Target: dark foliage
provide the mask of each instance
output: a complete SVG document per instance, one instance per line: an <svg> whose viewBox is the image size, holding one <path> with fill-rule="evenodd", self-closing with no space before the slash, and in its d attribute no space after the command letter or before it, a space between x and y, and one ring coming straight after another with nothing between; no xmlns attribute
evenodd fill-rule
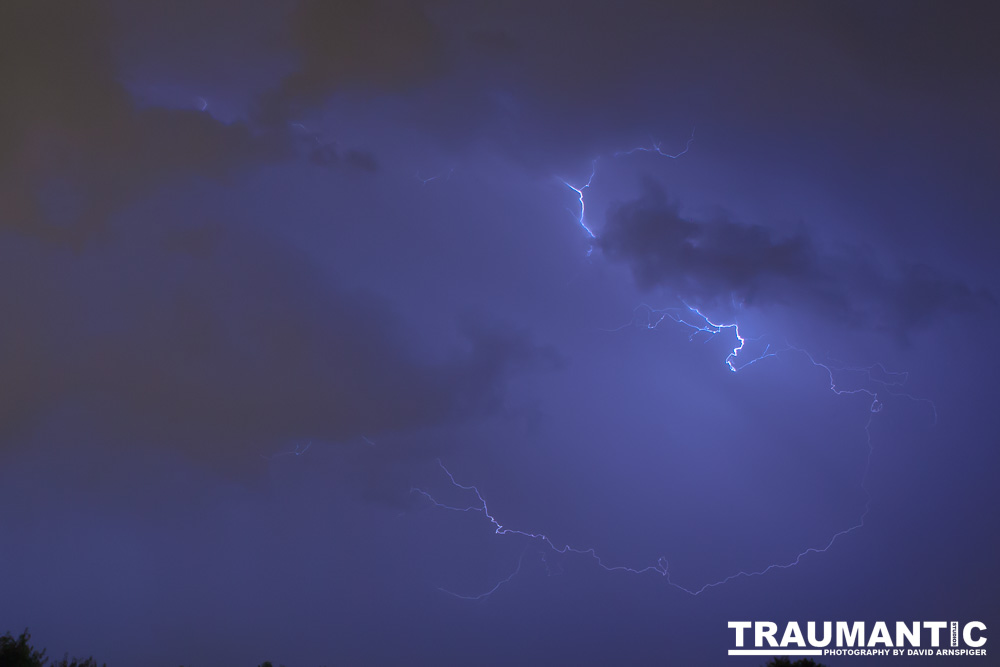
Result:
<svg viewBox="0 0 1000 667"><path fill-rule="evenodd" d="M763 667L826 667L822 664L816 662L811 659L800 659L792 662L787 658L782 657L780 658L774 658Z"/></svg>
<svg viewBox="0 0 1000 667"><path fill-rule="evenodd" d="M0 638L0 667L45 667L48 663L48 659L45 655L45 650L38 651L32 648L29 642L31 636L27 628L16 640L9 632ZM99 665L94 658L79 659L75 658L71 659L67 655L62 660L52 663L51 667L107 667L103 664Z"/></svg>
<svg viewBox="0 0 1000 667"><path fill-rule="evenodd" d="M46 664L45 651L36 651L29 645L30 635L27 628L16 640L9 632L0 638L0 667L41 667Z"/></svg>

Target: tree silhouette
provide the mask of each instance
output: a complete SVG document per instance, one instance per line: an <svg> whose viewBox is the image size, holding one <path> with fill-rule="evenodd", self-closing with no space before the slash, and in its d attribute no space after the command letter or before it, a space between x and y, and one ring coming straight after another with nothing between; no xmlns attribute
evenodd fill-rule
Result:
<svg viewBox="0 0 1000 667"><path fill-rule="evenodd" d="M0 667L42 667L46 664L45 651L35 651L29 644L30 632L26 629L16 640L9 632L0 638Z"/></svg>
<svg viewBox="0 0 1000 667"><path fill-rule="evenodd" d="M783 657L779 658L774 658L763 667L825 667L825 666L810 659L801 659L791 662L788 658Z"/></svg>
<svg viewBox="0 0 1000 667"><path fill-rule="evenodd" d="M92 656L85 659L69 658L68 654L61 660L49 664L45 650L36 650L29 644L31 636L29 631L27 629L16 639L8 632L0 638L0 667L108 667L105 663L98 664ZM273 662L266 661L257 667L274 667Z"/></svg>
<svg viewBox="0 0 1000 667"><path fill-rule="evenodd" d="M48 659L45 655L45 650L37 651L28 644L31 636L29 631L26 629L16 640L9 632L0 638L0 667L45 667L48 663ZM52 667L106 667L106 665L99 665L92 657L82 660L74 658L70 659L67 654L62 660L52 663Z"/></svg>

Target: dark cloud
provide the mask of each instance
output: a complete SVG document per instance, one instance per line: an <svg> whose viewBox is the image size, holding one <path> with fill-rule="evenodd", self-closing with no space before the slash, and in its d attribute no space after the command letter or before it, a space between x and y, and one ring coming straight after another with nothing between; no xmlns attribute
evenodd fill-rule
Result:
<svg viewBox="0 0 1000 667"><path fill-rule="evenodd" d="M996 535L977 528L984 508L997 507L996 317L974 311L988 299L968 285L995 285L999 199L995 10L985 3L862 1L573 2L432 0L176 1L9 0L0 6L0 508L4 537L0 632L30 625L52 652L84 650L111 664L401 664L705 664L734 609L752 607L773 617L862 618L877 604L883 616L940 618L942 601L990 624L996 599L980 592L996 580ZM411 486L459 508L476 500L435 465L437 455L461 484L476 484L499 522L599 553L606 564L641 568L669 557L672 583L692 587L777 563L800 562L686 596L657 576L608 573L587 556L553 553L537 540L498 536L481 512L441 512ZM734 360L735 332L703 337L666 318L656 331L617 329L636 305L674 306L673 294L725 321L738 316L748 344ZM884 410L873 418L868 394L838 396L805 354L784 352L738 374L728 372L785 340L832 364L839 388L877 388ZM670 154L682 149L694 126L697 138L682 160L617 152L658 140ZM577 225L578 196L556 178L581 186L597 157L596 174L584 197L592 240ZM642 173L654 174L681 206L656 188L632 189ZM826 554L796 555L853 525ZM489 598L470 604L436 589L478 596L505 581Z"/></svg>
<svg viewBox="0 0 1000 667"><path fill-rule="evenodd" d="M257 136L244 124L226 125L201 112L138 107L119 83L111 51L116 35L104 3L48 3L12 2L0 7L0 75L6 86L0 104L0 195L8 205L1 225L30 235L77 244L102 230L110 214L162 184L184 177L215 178L285 153L286 144L275 137Z"/></svg>
<svg viewBox="0 0 1000 667"><path fill-rule="evenodd" d="M902 263L889 270L859 253L838 252L822 247L801 225L794 233L784 236L762 225L747 225L725 219L703 222L684 218L659 187L647 181L643 197L611 208L597 243L609 260L627 263L641 289L663 288L692 305L713 307L728 312L737 307L790 308L805 316L855 328L879 330L903 338L945 312L969 312L995 303L991 296L923 265Z"/></svg>
<svg viewBox="0 0 1000 667"><path fill-rule="evenodd" d="M374 155L368 152L356 150L349 150L345 157L346 163L354 168L369 172L375 172L379 169L378 163Z"/></svg>
<svg viewBox="0 0 1000 667"><path fill-rule="evenodd" d="M378 161L372 153L355 149L349 149L342 157L335 143L322 143L317 140L312 148L308 150L309 161L315 165L330 168L343 164L350 168L370 173L376 173L379 169Z"/></svg>
<svg viewBox="0 0 1000 667"><path fill-rule="evenodd" d="M502 327L467 326L460 337L465 346L443 361L424 362L408 342L404 326L376 296L337 287L273 239L262 239L228 224L181 218L160 224L124 210L160 190L194 179L215 179L302 151L316 164L376 173L376 157L358 148L342 152L303 128L256 128L244 123L226 124L201 111L139 106L120 83L112 49L119 35L103 3L24 3L6 3L0 11L0 72L7 88L0 102L0 194L5 204L2 229L13 233L2 271L4 319L19 325L0 334L5 379L0 382L0 445L66 405L83 405L97 422L132 430L118 441L159 442L196 456L238 465L298 437L337 442L368 435L441 425L497 406L509 370L550 362L549 356ZM365 4L306 3L299 8L292 31L304 57L302 70L287 80L283 91L296 99L316 99L333 86L367 81L391 87L424 76L434 58L434 32L420 12L403 4L388 9ZM74 255L37 241L73 245ZM122 223L113 235L105 234L112 219Z"/></svg>
<svg viewBox="0 0 1000 667"><path fill-rule="evenodd" d="M846 159L877 138L900 138L916 127L933 143L950 141L945 118L970 118L981 124L994 114L999 98L985 77L985 64L997 60L997 46L982 25L971 26L964 12L930 4L845 2L832 6L778 0L751 2L578 4L570 11L556 2L439 3L428 12L381 3L333 3L301 7L294 45L304 64L287 81L280 99L314 105L338 89L405 90L412 105L411 118L453 151L488 144L524 162L552 169L655 140L682 142L693 125L703 129L702 138L739 150L768 149L767 160L782 152L788 137L809 134L811 143ZM742 130L749 122L763 131L748 137ZM412 23L412 30L403 35L402 23Z"/></svg>
<svg viewBox="0 0 1000 667"><path fill-rule="evenodd" d="M335 92L345 90L377 91L410 89L439 75L445 66L443 37L418 4L396 0L329 2L308 0L298 4L290 20L289 45L298 62L296 70L285 78L278 89L264 96L261 103L261 117L270 122L286 122L302 112L302 108L318 106Z"/></svg>
<svg viewBox="0 0 1000 667"><path fill-rule="evenodd" d="M553 355L501 326L460 325L454 352L438 362L425 361L408 341L413 337L383 301L365 292L339 289L275 241L213 225L186 224L94 247L79 255L54 257L19 242L2 263L4 320L18 324L0 331L0 362L6 370L0 384L0 445L11 444L12 436L64 406L82 406L96 421L129 431L122 441L164 445L230 468L240 468L301 438L337 443L458 421L498 406L509 371L549 365ZM14 289L19 274L37 278Z"/></svg>
<svg viewBox="0 0 1000 667"><path fill-rule="evenodd" d="M334 144L318 144L309 153L309 158L312 163L319 166L327 167L331 167L339 163L340 157Z"/></svg>

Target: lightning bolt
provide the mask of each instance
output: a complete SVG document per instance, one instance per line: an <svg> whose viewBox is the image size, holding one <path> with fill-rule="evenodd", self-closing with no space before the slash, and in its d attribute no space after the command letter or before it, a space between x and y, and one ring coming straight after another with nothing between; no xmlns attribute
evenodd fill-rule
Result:
<svg viewBox="0 0 1000 667"><path fill-rule="evenodd" d="M688 152L694 139L694 129L692 129L692 133L687 141L683 150L675 154L666 153L662 149L662 142L656 142L651 138L651 142L649 146L639 146L627 151L621 151L614 153L615 157L631 155L637 152L646 152L655 153L661 156L676 159L682 156Z"/></svg>
<svg viewBox="0 0 1000 667"><path fill-rule="evenodd" d="M452 168L445 172L444 172L427 177L422 177L419 172L415 173L414 176L415 180L420 181L422 185L426 185L431 182L441 179L449 181L456 168Z"/></svg>
<svg viewBox="0 0 1000 667"><path fill-rule="evenodd" d="M268 456L268 455L261 454L261 458L269 461L280 457L289 456L296 456L296 457L304 455L312 446L312 441L308 441L305 445L300 444L296 444L293 449L275 453Z"/></svg>
<svg viewBox="0 0 1000 667"><path fill-rule="evenodd" d="M561 178L557 179L576 194L579 202L579 213L574 216L578 224L591 240L596 240L597 236L587 223L586 216L585 191L591 187L597 172L597 165L600 158L594 158L591 163L591 174L584 185L576 186ZM683 150L675 154L666 153L662 149L662 142L656 142L652 140L650 146L639 146L627 151L614 152L613 157L627 156L637 152L651 152L666 158L676 159L687 153L694 139L694 128ZM592 245L587 254L589 256L593 251Z"/></svg>
<svg viewBox="0 0 1000 667"><path fill-rule="evenodd" d="M520 572L524 556L524 551L520 556L515 570L509 575L501 580L489 590L477 595L463 595L442 587L438 587L438 590L449 595L460 599L474 601L481 600L489 597L503 586L511 581Z"/></svg>
<svg viewBox="0 0 1000 667"><path fill-rule="evenodd" d="M585 211L586 209L584 191L590 188L596 173L598 158L592 161L592 167L590 175L586 183L578 187L571 184L563 178L559 180L578 195L578 199L580 206L579 214L576 218L578 223L591 240L596 240L597 237L585 222Z"/></svg>
<svg viewBox="0 0 1000 667"><path fill-rule="evenodd" d="M588 557L600 568L609 572L623 572L638 575L653 574L661 576L671 587L693 596L742 578L760 577L774 571L796 567L807 555L826 553L839 539L864 527L871 508L871 498L867 485L873 450L870 428L875 415L884 408L879 392L927 403L933 411L934 422L937 423L937 409L933 402L898 390L908 379L908 373L887 371L881 364L864 367L852 367L832 362L823 363L808 351L785 342L780 346L766 345L761 353L748 359L745 353L747 341L755 341L761 338L746 338L737 322L720 322L682 300L683 308L655 309L646 305L639 306L647 311L646 327L652 330L668 319L691 330L690 341L703 334L709 341L726 330L732 330L737 342L724 360L730 371L736 373L764 360L783 354L802 354L812 365L825 371L829 380L829 389L837 396L863 394L871 398L864 430L866 435L867 455L860 486L865 496L865 507L859 518L849 526L834 533L821 545L808 547L800 551L790 560L773 563L759 570L741 570L723 578L694 587L685 586L673 580L667 558L661 557L652 563L636 566L609 563L593 547L587 548L560 543L545 533L507 527L491 511L483 494L476 485L461 484L439 458L438 464L451 486L473 497L468 505L451 505L440 502L429 492L419 487L411 487L411 493L422 497L435 508L448 511L480 514L493 526L495 534L517 536L538 542L551 551L560 554L573 554ZM585 192L592 186L597 170L598 158L591 162L591 173L586 183L576 186L563 179L559 180L577 195L579 212L575 219L590 241L598 238L587 222ZM693 131L683 150L675 154L663 152L660 142L615 153L615 157L631 155L637 152L650 152L665 157L676 159L687 153L694 138ZM861 372L867 381L867 386L848 388L838 386L836 372ZM523 553L516 570L487 591L475 596L461 595L442 589L453 596L468 600L481 600L489 597L520 572Z"/></svg>
<svg viewBox="0 0 1000 667"><path fill-rule="evenodd" d="M880 364L862 368L838 367L819 361L807 351L789 344L781 350L771 351L769 346L763 354L739 366L732 364L745 340L737 333L740 342L725 361L732 372L737 372L757 361L783 353L797 353L805 356L812 365L825 371L829 379L829 389L836 395L864 394L871 398L865 427L867 455L860 486L865 495L865 509L855 523L833 534L822 545L805 548L788 561L774 563L758 570L742 570L715 581L696 587L687 587L673 580L667 558L661 556L656 562L641 566L633 566L608 563L593 547L587 548L560 543L541 532L532 532L506 526L491 512L484 496L477 486L460 483L439 458L438 464L451 486L474 496L474 500L468 505L452 505L440 502L430 492L418 487L411 488L411 492L426 499L433 507L449 511L480 514L493 526L495 534L519 536L540 542L551 551L561 554L575 554L591 558L599 568L609 572L622 572L639 575L648 574L660 575L673 588L693 596L741 578L760 577L773 571L788 569L798 565L807 555L826 553L841 538L863 527L871 508L871 497L866 485L874 449L872 444L870 428L874 416L883 410L883 404L877 390L865 387L855 388L841 388L835 378L835 371L863 371L871 382L885 389L901 385L907 374L887 372ZM704 319L705 324L688 322L679 316L670 318L691 328L713 336L723 329L736 328L736 324L714 324L696 309L691 308L690 312ZM476 600L488 597L520 572L520 560L518 569L487 592L474 596L454 595L463 599ZM937 412L932 401L913 397L906 393L890 391L893 395L901 396L928 403L933 409L936 424ZM875 377L875 370L889 378L884 380ZM670 316L666 311L656 311L666 317ZM658 321L648 327L654 329Z"/></svg>

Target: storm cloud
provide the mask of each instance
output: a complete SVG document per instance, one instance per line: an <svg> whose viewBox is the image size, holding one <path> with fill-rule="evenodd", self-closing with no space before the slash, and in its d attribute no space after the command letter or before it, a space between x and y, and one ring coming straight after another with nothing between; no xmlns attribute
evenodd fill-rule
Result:
<svg viewBox="0 0 1000 667"><path fill-rule="evenodd" d="M77 245L105 230L110 215L160 186L185 178L220 178L288 153L286 141L258 135L243 123L226 124L195 110L139 107L120 82L111 49L117 29L106 4L88 2L65 4L7 2L0 12L0 76L5 82L5 93L0 101L0 194L9 206L0 224L37 237Z"/></svg>
<svg viewBox="0 0 1000 667"><path fill-rule="evenodd" d="M975 290L959 280L947 277L927 265L897 261L886 268L862 253L826 248L812 237L804 224L784 236L774 228L722 219L700 221L682 217L678 205L669 201L664 189L647 180L642 198L612 206L597 242L607 259L628 265L640 289L662 288L692 305L711 308L732 315L736 309L747 307L766 311L777 306L795 312L800 320L821 318L831 325L880 331L902 339L944 314L970 313L997 306L992 296L984 289Z"/></svg>
<svg viewBox="0 0 1000 667"><path fill-rule="evenodd" d="M372 93L409 90L440 75L446 67L444 37L418 3L389 0L370 1L354 0L333 3L309 0L297 4L289 19L283 42L288 50L296 56L296 68L283 79L278 87L262 96L258 112L260 119L267 123L286 123L306 111L319 106L336 92Z"/></svg>
<svg viewBox="0 0 1000 667"><path fill-rule="evenodd" d="M536 664L704 665L722 661L731 618L975 618L996 626L996 535L980 526L998 497L996 302L1000 194L1000 57L992 4L895 1L540 2L536 0L48 1L14 0L0 4L0 529L0 633L28 626L50 654L84 651L111 665ZM677 299L739 329L699 325Z"/></svg>
<svg viewBox="0 0 1000 667"><path fill-rule="evenodd" d="M142 429L128 436L136 442L157 443L228 468L239 470L263 455L306 439L335 443L459 421L494 410L503 398L506 379L516 369L551 368L558 357L528 341L524 335L495 322L455 319L453 351L438 361L423 361L390 306L372 293L335 286L278 243L219 224L202 223L126 235L81 255L38 253L29 241L11 244L0 271L4 285L2 308L6 320L18 324L0 331L0 362L6 370L0 385L0 448L62 406L82 406L97 421ZM13 289L18 277L29 272L39 278Z"/></svg>

